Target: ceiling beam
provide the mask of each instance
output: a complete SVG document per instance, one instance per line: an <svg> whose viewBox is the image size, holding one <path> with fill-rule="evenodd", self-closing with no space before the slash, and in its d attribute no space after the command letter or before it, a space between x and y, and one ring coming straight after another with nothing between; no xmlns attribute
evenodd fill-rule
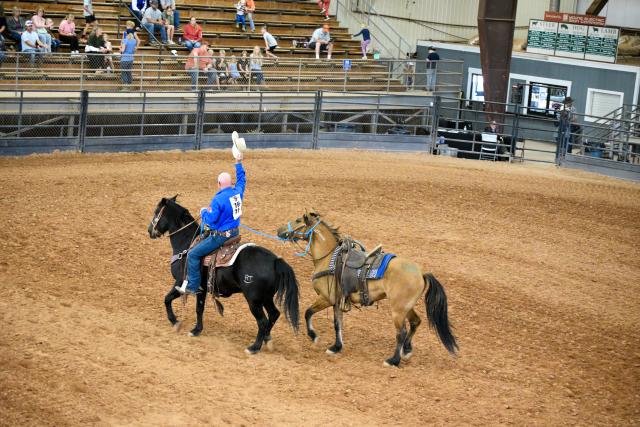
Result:
<svg viewBox="0 0 640 427"><path fill-rule="evenodd" d="M608 0L593 0L586 12L587 15L593 15L597 16L602 10L608 2Z"/></svg>

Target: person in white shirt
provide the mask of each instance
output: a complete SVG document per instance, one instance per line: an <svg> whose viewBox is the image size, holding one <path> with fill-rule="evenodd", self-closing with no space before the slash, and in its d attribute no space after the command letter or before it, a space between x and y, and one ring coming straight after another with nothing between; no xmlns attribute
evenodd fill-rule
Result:
<svg viewBox="0 0 640 427"><path fill-rule="evenodd" d="M34 29L33 22L30 20L25 23L26 30L21 35L21 51L24 53L28 53L30 57L30 62L32 66L35 64L36 57L36 53L41 52L50 46L45 44L39 39L38 35Z"/></svg>
<svg viewBox="0 0 640 427"><path fill-rule="evenodd" d="M265 43L265 53L268 57L277 58L277 56L273 53L278 47L277 41L274 36L269 33L266 26L263 26L261 30Z"/></svg>
<svg viewBox="0 0 640 427"><path fill-rule="evenodd" d="M150 3L150 7L147 8L144 13L142 23L146 30L153 36L156 30L160 32L162 43L167 43L167 37L165 28L164 23L162 19L162 14L158 8L158 4L156 0L152 0Z"/></svg>
<svg viewBox="0 0 640 427"><path fill-rule="evenodd" d="M320 51L327 51L327 59L331 59L333 47L333 42L331 41L330 30L329 24L325 24L320 28L316 29L313 33L308 46L310 49L314 49L316 54L316 60L320 59Z"/></svg>

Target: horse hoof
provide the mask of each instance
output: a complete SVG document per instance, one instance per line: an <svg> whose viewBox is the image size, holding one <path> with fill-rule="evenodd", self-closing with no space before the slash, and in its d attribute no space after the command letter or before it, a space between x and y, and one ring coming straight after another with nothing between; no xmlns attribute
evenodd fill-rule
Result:
<svg viewBox="0 0 640 427"><path fill-rule="evenodd" d="M402 359L406 361L407 361L412 358L413 353L411 351L410 353L404 354L402 354Z"/></svg>
<svg viewBox="0 0 640 427"><path fill-rule="evenodd" d="M387 362L389 361L384 361L383 364L384 367L393 367L398 368L398 365Z"/></svg>
<svg viewBox="0 0 640 427"><path fill-rule="evenodd" d="M179 333L182 328L182 321L176 321L178 322L174 323L173 328L176 333Z"/></svg>
<svg viewBox="0 0 640 427"><path fill-rule="evenodd" d="M190 331L189 334L190 337L197 337L199 336L201 332L199 331Z"/></svg>
<svg viewBox="0 0 640 427"><path fill-rule="evenodd" d="M246 349L244 350L246 354L250 355L254 355L258 353L258 351L255 351L248 348L244 348Z"/></svg>

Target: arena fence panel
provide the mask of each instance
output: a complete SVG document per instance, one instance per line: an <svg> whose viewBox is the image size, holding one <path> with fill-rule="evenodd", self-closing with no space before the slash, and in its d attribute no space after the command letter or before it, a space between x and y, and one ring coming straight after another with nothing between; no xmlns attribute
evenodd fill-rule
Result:
<svg viewBox="0 0 640 427"><path fill-rule="evenodd" d="M135 55L132 61L121 61L120 54L99 54L93 53L74 55L66 53L33 53L7 52L0 64L0 90L59 90L104 92L194 91L205 90L210 92L241 91L279 91L302 92L316 90L398 92L427 90L434 93L458 95L462 82L462 61L439 61L436 69L427 72L422 61L408 60L381 60L288 58L262 58L260 69L237 74L229 72L227 64L241 59L230 54L220 55L220 51L215 51L210 58L214 64L213 68L206 70L192 67L185 55L168 55L146 54ZM432 87L425 87L428 73Z"/></svg>

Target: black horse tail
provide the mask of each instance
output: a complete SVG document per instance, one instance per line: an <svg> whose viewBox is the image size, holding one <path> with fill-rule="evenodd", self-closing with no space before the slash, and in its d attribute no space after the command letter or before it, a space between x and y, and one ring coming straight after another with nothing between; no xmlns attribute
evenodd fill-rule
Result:
<svg viewBox="0 0 640 427"><path fill-rule="evenodd" d="M448 309L447 298L443 287L435 277L430 273L423 275L425 282L429 284L429 288L425 296L425 302L427 313L427 317L431 327L436 331L441 341L445 347L454 356L458 347L456 340L451 331L448 318Z"/></svg>
<svg viewBox="0 0 640 427"><path fill-rule="evenodd" d="M278 283L276 299L277 303L283 308L286 317L293 329L297 334L299 327L299 305L298 284L293 270L289 264L281 258L275 259L275 271Z"/></svg>

